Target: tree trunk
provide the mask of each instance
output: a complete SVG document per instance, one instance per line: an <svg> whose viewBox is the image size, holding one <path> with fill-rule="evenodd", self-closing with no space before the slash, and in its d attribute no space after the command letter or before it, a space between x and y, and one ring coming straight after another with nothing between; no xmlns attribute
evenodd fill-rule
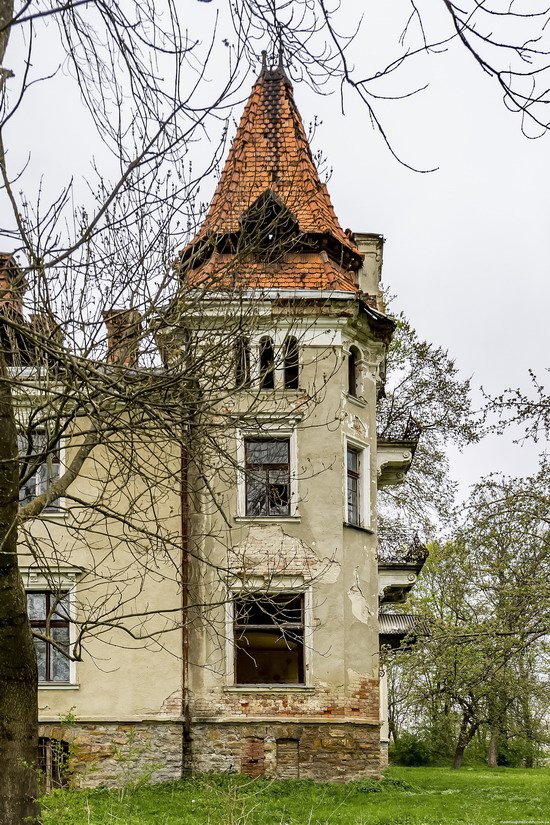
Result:
<svg viewBox="0 0 550 825"><path fill-rule="evenodd" d="M456 747L452 765L452 769L458 770L461 767L465 749L472 739L478 727L478 724L471 721L468 712L464 711Z"/></svg>
<svg viewBox="0 0 550 825"><path fill-rule="evenodd" d="M497 766L498 750L499 730L496 726L491 729L490 737L487 760L488 768L496 768Z"/></svg>
<svg viewBox="0 0 550 825"><path fill-rule="evenodd" d="M11 395L2 353L0 350L0 709L0 751L2 755L2 768L0 772L0 822L4 825L27 825L38 822L38 806L37 802L38 780L36 770L38 713L36 656L26 606L26 598L18 569L17 556L18 468L15 421Z"/></svg>

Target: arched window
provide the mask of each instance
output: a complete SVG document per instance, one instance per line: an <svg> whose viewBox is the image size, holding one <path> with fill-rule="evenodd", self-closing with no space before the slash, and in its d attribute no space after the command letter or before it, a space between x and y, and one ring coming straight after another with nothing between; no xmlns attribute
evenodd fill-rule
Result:
<svg viewBox="0 0 550 825"><path fill-rule="evenodd" d="M297 339L293 337L286 337L284 344L284 383L285 389L298 389L299 385L299 351Z"/></svg>
<svg viewBox="0 0 550 825"><path fill-rule="evenodd" d="M358 362L360 358L359 350L353 346L350 349L348 357L348 393L350 396L357 397L359 392L358 383Z"/></svg>
<svg viewBox="0 0 550 825"><path fill-rule="evenodd" d="M273 343L270 337L263 337L260 341L259 353L260 359L260 389L274 389L275 383L275 364Z"/></svg>
<svg viewBox="0 0 550 825"><path fill-rule="evenodd" d="M250 347L248 338L242 336L237 339L235 346L235 379L236 387L240 388L248 386L250 382Z"/></svg>

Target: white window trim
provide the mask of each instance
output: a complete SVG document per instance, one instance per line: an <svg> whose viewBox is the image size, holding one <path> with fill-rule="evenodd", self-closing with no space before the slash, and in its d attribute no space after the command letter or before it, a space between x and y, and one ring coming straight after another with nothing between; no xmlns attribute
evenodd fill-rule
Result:
<svg viewBox="0 0 550 825"><path fill-rule="evenodd" d="M275 575L267 577L259 576L232 581L228 586L225 608L226 668L226 687L236 692L284 692L311 689L311 660L313 625L312 600L312 586L306 586L303 576L295 576ZM286 593L304 596L304 684L244 684L235 684L234 654L234 600L245 593L256 594L260 596L266 596Z"/></svg>
<svg viewBox="0 0 550 825"><path fill-rule="evenodd" d="M343 453L343 520L345 524L349 524L354 527L371 529L371 495L370 482L371 478L370 463L370 446L365 442L344 434ZM358 452L359 461L359 524L353 524L348 521L348 484L347 457L348 447Z"/></svg>
<svg viewBox="0 0 550 825"><path fill-rule="evenodd" d="M39 517L48 519L63 518L67 515L66 508L66 504L64 496L60 496L57 500L42 510ZM60 478L66 470L65 462L66 442L66 438L61 438L58 446L59 454L59 474L56 478ZM29 408L25 406L18 409L17 414L17 418L22 427L27 426L30 414Z"/></svg>
<svg viewBox="0 0 550 825"><path fill-rule="evenodd" d="M298 460L298 448L297 429L296 425L280 424L267 421L261 428L248 429L240 428L236 430L237 487L237 511L236 518L263 522L272 521L279 522L290 519L294 520L299 517L298 498L298 480L297 476ZM289 459L290 501L289 514L282 516L251 516L246 513L246 484L245 461L245 440L250 439L267 439L289 439Z"/></svg>
<svg viewBox="0 0 550 825"><path fill-rule="evenodd" d="M67 593L69 613L69 645L73 646L76 640L76 586L77 576L83 573L79 568L57 566L51 571L46 571L34 568L21 568L21 574L25 592L52 591L52 581L61 590ZM76 662L69 658L69 682L39 682L38 686L40 690L48 689L61 690L74 689L78 688Z"/></svg>

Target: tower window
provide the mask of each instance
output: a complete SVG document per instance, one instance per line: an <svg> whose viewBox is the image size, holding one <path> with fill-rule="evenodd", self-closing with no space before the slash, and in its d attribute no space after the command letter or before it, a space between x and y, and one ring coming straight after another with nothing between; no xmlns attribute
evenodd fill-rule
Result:
<svg viewBox="0 0 550 825"><path fill-rule="evenodd" d="M348 394L354 397L358 397L358 368L359 352L356 347L351 346L348 357Z"/></svg>
<svg viewBox="0 0 550 825"><path fill-rule="evenodd" d="M275 383L275 368L274 349L272 339L264 336L260 341L260 348L259 352L260 358L260 389L274 389Z"/></svg>
<svg viewBox="0 0 550 825"><path fill-rule="evenodd" d="M286 337L284 344L284 383L285 389L298 389L299 385L299 352L298 343L295 337Z"/></svg>
<svg viewBox="0 0 550 825"><path fill-rule="evenodd" d="M250 348L249 341L246 337L240 336L237 340L235 346L235 379L236 387L240 388L248 386L250 382Z"/></svg>
<svg viewBox="0 0 550 825"><path fill-rule="evenodd" d="M360 525L360 451L348 446L346 460L347 458L347 520L349 524L356 525Z"/></svg>
<svg viewBox="0 0 550 825"><path fill-rule="evenodd" d="M246 516L273 516L277 517L290 515L290 494L289 439L254 440L250 439L245 442L246 489Z"/></svg>

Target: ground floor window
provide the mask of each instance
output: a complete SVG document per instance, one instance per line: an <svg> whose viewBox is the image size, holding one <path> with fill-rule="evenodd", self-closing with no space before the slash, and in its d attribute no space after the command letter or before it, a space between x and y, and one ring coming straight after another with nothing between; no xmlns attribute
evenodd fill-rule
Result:
<svg viewBox="0 0 550 825"><path fill-rule="evenodd" d="M68 593L47 591L28 591L27 596L27 606L31 627L35 634L34 642L36 651L39 683L70 683L70 661L64 651L69 651L70 631Z"/></svg>
<svg viewBox="0 0 550 825"><path fill-rule="evenodd" d="M66 741L54 739L47 737L39 737L38 746L38 767L41 773L43 790L47 793L54 788L65 787L68 783L67 775L68 771L69 746Z"/></svg>
<svg viewBox="0 0 550 825"><path fill-rule="evenodd" d="M236 684L305 684L304 647L304 593L279 593L273 594L252 594L240 595L234 599L234 671Z"/></svg>

